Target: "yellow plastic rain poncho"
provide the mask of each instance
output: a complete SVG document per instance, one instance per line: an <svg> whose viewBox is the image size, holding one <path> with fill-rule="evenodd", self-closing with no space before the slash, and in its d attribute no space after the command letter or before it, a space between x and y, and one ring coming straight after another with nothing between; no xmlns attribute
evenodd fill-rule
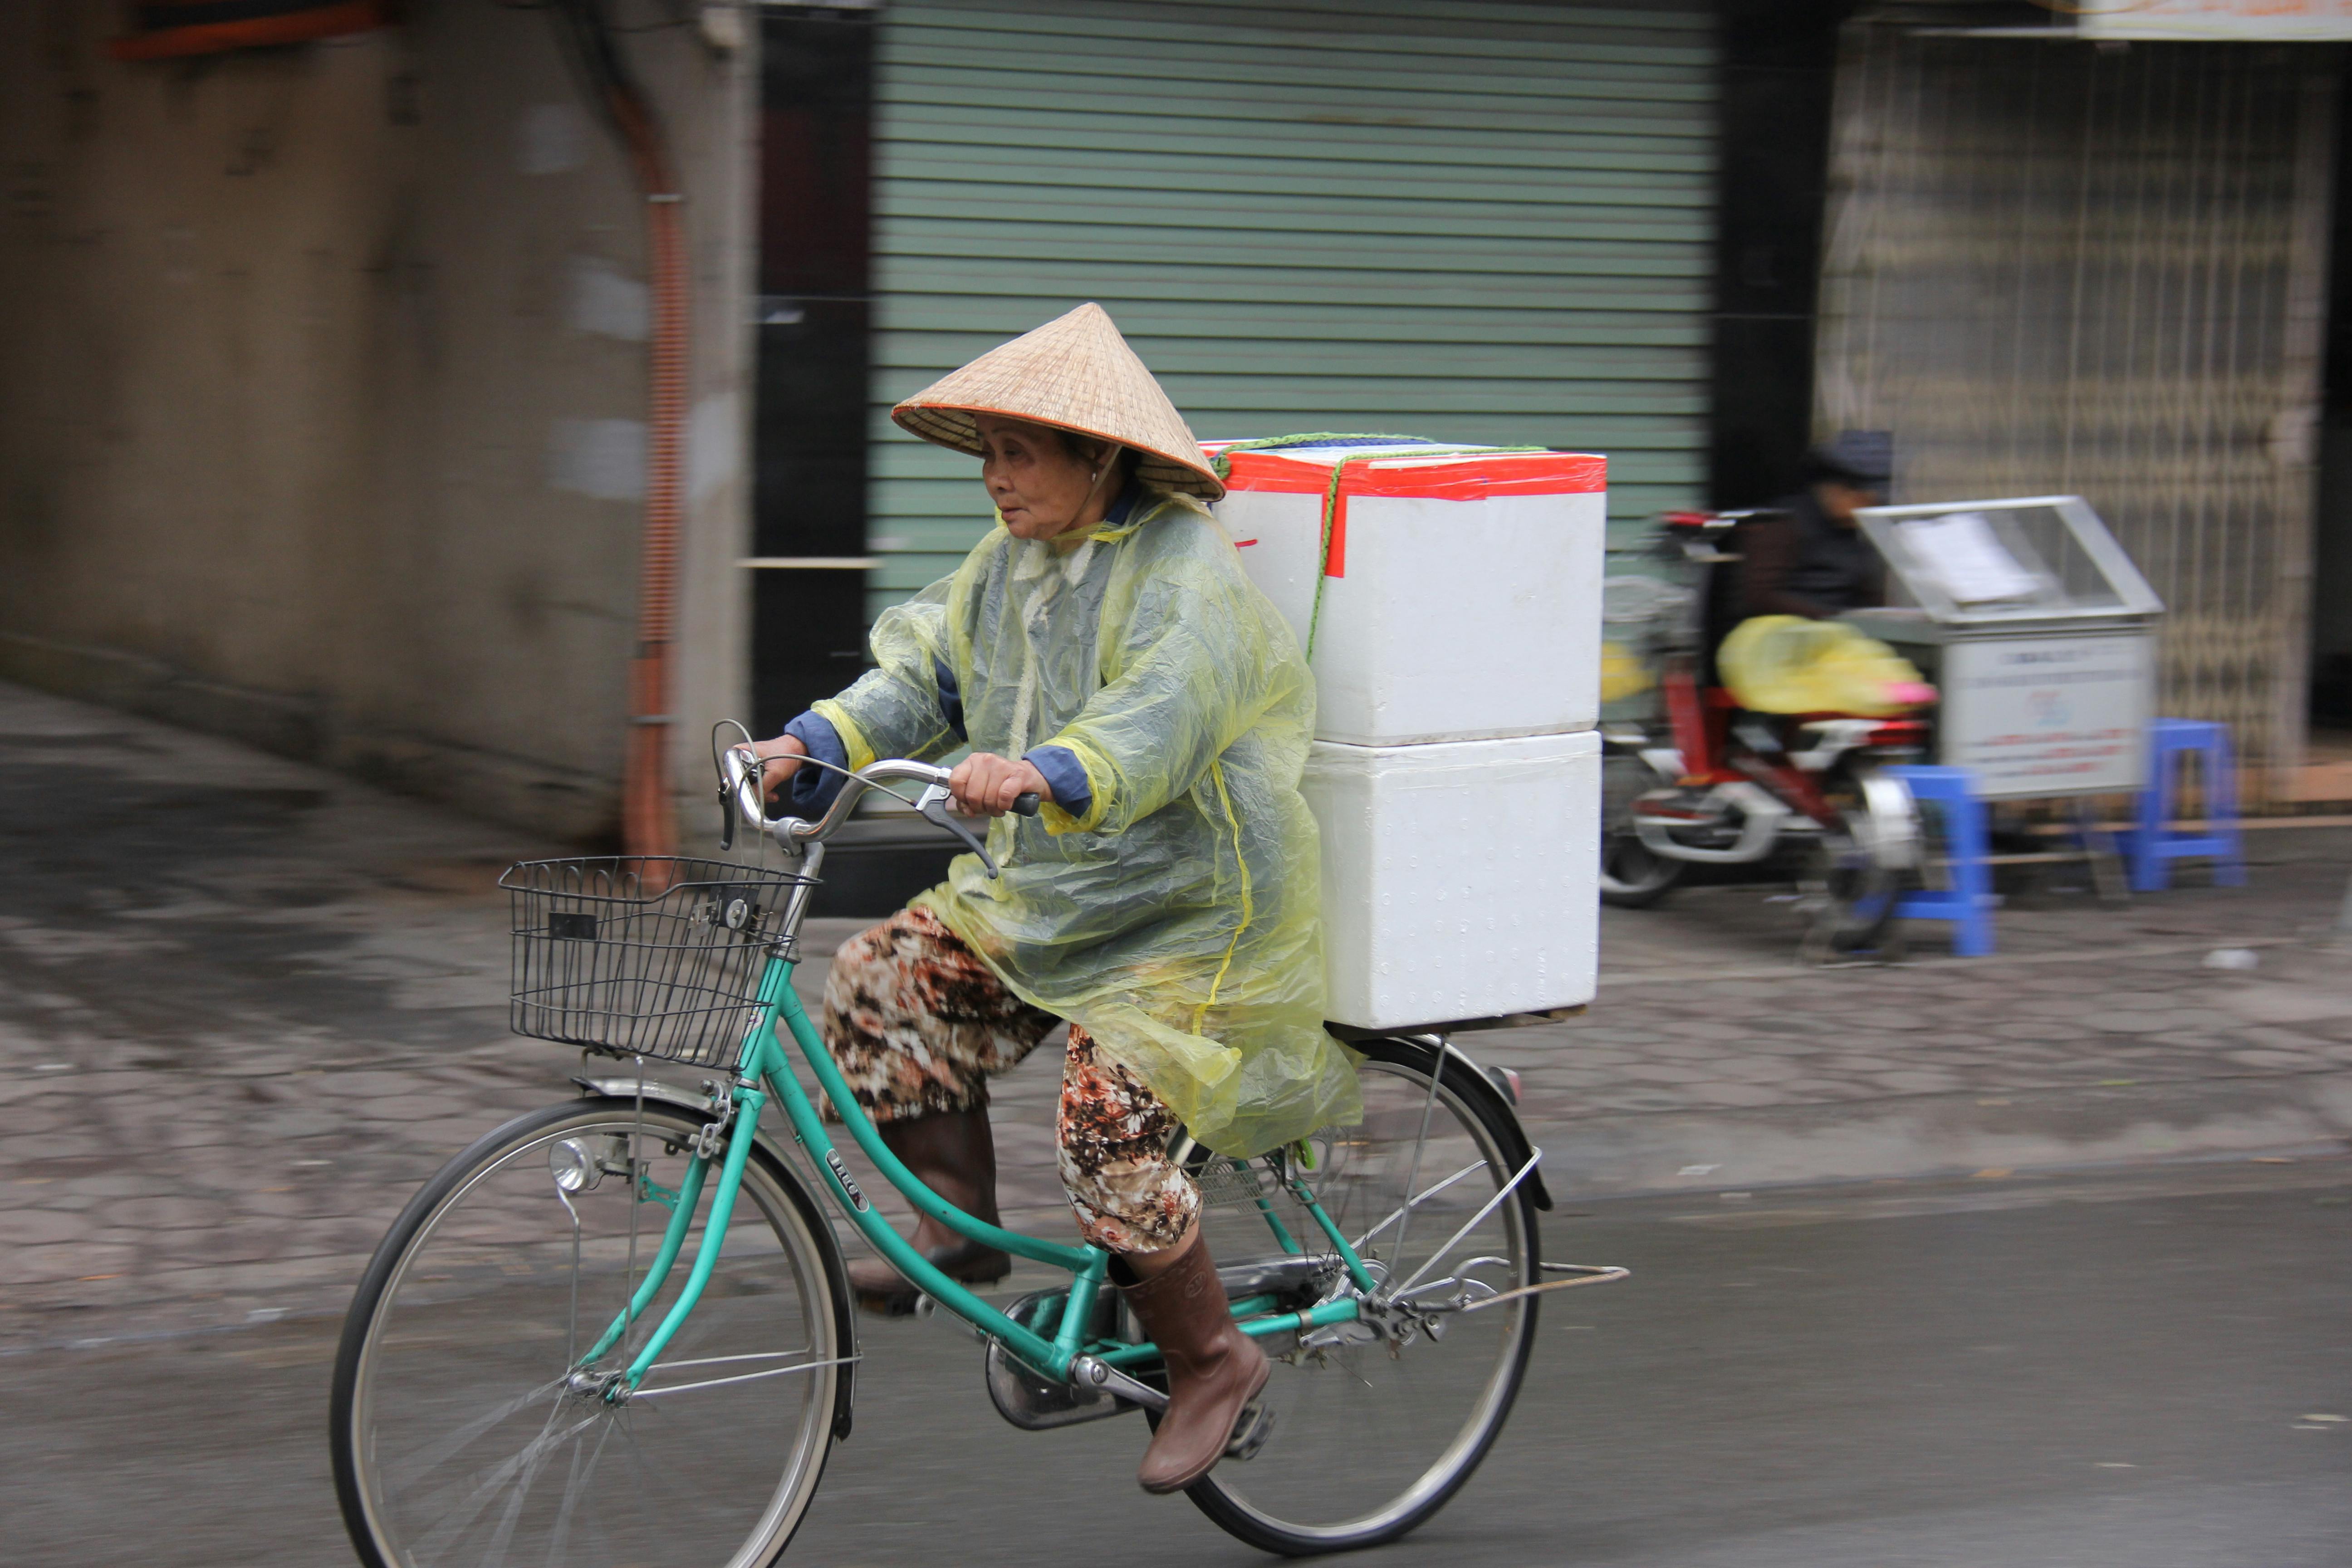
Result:
<svg viewBox="0 0 2352 1568"><path fill-rule="evenodd" d="M1192 498L1149 489L1124 523L1037 542L993 530L951 575L880 616L870 639L877 668L817 710L839 731L854 767L883 755L936 759L959 744L943 718L937 665L953 672L971 749L1015 758L1045 743L1067 747L1082 763L1093 796L1083 818L1048 805L1038 818L998 817L986 840L1003 874L992 881L973 855L952 861L947 883L919 897L1026 1002L1084 1026L1105 1051L1139 1074L1201 1142L1223 1153L1252 1154L1360 1113L1352 1056L1324 1032L1317 828L1297 790L1313 722L1314 686L1290 628L1244 574L1232 542Z"/></svg>
<svg viewBox="0 0 2352 1568"><path fill-rule="evenodd" d="M1919 671L1893 649L1848 625L1790 616L1766 616L1745 620L1724 639L1716 660L1724 683L1742 708L1766 713L1836 713L1885 718L1933 701L1937 692L1924 682Z"/></svg>

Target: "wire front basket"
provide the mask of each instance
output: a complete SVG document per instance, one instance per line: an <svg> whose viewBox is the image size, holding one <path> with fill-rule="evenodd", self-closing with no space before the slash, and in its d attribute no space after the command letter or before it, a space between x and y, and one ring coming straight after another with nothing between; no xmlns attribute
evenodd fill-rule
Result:
<svg viewBox="0 0 2352 1568"><path fill-rule="evenodd" d="M623 1057L638 1056L698 1067L731 1068L758 1014L756 993L764 963L782 934L791 892L811 879L721 861L675 857L624 856L523 862L509 868L499 880L510 894L512 948L511 1026L516 1033Z"/></svg>

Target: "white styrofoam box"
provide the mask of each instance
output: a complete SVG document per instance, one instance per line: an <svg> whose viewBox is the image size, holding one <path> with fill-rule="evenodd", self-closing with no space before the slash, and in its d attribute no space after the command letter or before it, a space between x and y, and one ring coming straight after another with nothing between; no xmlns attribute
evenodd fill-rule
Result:
<svg viewBox="0 0 2352 1568"><path fill-rule="evenodd" d="M1228 496L1214 509L1255 580L1311 648L1318 694L1318 738L1361 745L1385 745L1562 732L1598 722L1606 459L1586 453L1454 451L1434 457L1403 447L1304 447L1232 453ZM1322 516L1333 468L1344 461L1326 562ZM1319 616L1314 603L1318 574L1324 578Z"/></svg>
<svg viewBox="0 0 2352 1568"><path fill-rule="evenodd" d="M1442 1023L1584 1004L1596 989L1601 743L1597 731L1586 731L1538 737L1374 748L1319 741L1311 745L1302 791L1319 825L1329 1018L1369 1029Z"/></svg>

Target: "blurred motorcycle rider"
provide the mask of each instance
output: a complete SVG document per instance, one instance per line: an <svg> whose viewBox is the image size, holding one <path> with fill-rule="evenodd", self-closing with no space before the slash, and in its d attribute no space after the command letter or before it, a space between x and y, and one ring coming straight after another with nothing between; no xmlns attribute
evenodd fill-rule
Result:
<svg viewBox="0 0 2352 1568"><path fill-rule="evenodd" d="M1806 488L1740 525L1734 549L1744 557L1738 620L1773 614L1829 620L1847 610L1881 606L1885 602L1884 563L1858 528L1857 511L1886 501L1892 477L1892 440L1887 431L1845 431L1807 454L1802 472Z"/></svg>

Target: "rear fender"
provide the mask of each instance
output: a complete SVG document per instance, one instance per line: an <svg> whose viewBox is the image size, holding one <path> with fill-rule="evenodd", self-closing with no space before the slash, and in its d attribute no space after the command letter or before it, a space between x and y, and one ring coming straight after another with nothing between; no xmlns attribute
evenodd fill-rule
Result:
<svg viewBox="0 0 2352 1568"><path fill-rule="evenodd" d="M1492 1077L1459 1047L1437 1035L1393 1034L1327 1024L1327 1030L1344 1042L1359 1046L1375 1041L1422 1055L1425 1070L1439 1071L1442 1081L1490 1112L1502 1132L1503 1152L1515 1171L1526 1165L1534 1153L1511 1099ZM1538 1210L1549 1212L1554 1207L1538 1165L1522 1184ZM1444 1071L1436 1067L1441 1047L1447 1065L1459 1070Z"/></svg>
<svg viewBox="0 0 2352 1568"><path fill-rule="evenodd" d="M1505 1132L1507 1154L1516 1171L1531 1158L1535 1151L1519 1120L1516 1105L1484 1068L1458 1046L1448 1040L1444 1048L1449 1058L1469 1068L1467 1079L1473 1089L1465 1099L1483 1098L1491 1108L1498 1111ZM1549 1213L1554 1206L1539 1165L1529 1173L1525 1184L1536 1208ZM1444 1080L1459 1088L1465 1080L1448 1073Z"/></svg>

